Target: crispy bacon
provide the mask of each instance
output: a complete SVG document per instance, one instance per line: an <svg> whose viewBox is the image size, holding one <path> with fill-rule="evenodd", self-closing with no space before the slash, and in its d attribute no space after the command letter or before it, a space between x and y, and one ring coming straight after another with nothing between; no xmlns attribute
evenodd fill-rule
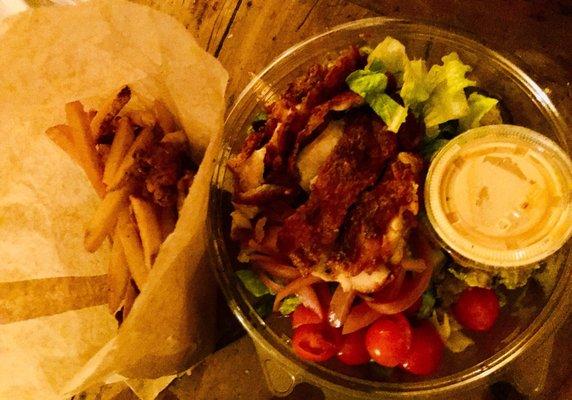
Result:
<svg viewBox="0 0 572 400"><path fill-rule="evenodd" d="M396 152L396 135L388 131L380 119L371 112L356 110L347 119L344 134L320 170L308 201L297 209L295 213L286 219L279 237L279 246L282 251L289 255L291 260L303 273L307 273L331 247L338 236L339 230L349 208L353 204L364 189L374 184L383 170L384 165Z"/></svg>
<svg viewBox="0 0 572 400"><path fill-rule="evenodd" d="M399 263L403 255L403 247L410 228L415 224L415 216L418 211L418 188L421 178L422 160L419 156L409 153L400 153L397 160L393 161L380 182L374 189L363 193L348 219L347 227L339 239L339 252L328 261L328 267L333 271L345 271L354 276L363 271L370 273L382 266Z"/></svg>

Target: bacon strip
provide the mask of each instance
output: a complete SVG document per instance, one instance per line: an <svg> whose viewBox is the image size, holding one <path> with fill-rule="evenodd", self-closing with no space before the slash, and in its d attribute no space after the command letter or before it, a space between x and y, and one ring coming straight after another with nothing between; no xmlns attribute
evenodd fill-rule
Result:
<svg viewBox="0 0 572 400"><path fill-rule="evenodd" d="M318 263L322 255L328 251L338 236L339 230L349 208L356 200L362 191L376 181L385 164L396 152L396 135L387 131L385 126L378 117L366 111L356 111L353 115L348 116L344 134L320 170L308 201L297 209L295 213L286 219L279 235L279 249L289 255L294 265L301 269L302 273L308 273L312 266Z"/></svg>

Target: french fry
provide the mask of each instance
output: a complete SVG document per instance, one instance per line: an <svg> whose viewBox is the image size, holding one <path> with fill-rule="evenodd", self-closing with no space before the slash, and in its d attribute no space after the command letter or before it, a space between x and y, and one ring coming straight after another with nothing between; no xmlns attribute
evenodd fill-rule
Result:
<svg viewBox="0 0 572 400"><path fill-rule="evenodd" d="M161 140L161 142L166 143L180 144L181 145L188 146L188 140L186 134L182 131L178 130L180 131L173 131L165 134Z"/></svg>
<svg viewBox="0 0 572 400"><path fill-rule="evenodd" d="M92 185L98 194L102 197L105 195L106 189L102 181L103 169L95 148L95 142L91 133L88 114L84 111L83 106L78 100L65 105L66 116L68 124L71 128L71 132L76 151L81 161L80 163Z"/></svg>
<svg viewBox="0 0 572 400"><path fill-rule="evenodd" d="M149 146L153 140L153 133L151 129L145 127L135 139L111 180L108 186L108 190L113 190L119 187L124 181L125 176L129 169L134 166L135 162L134 156L136 152Z"/></svg>
<svg viewBox="0 0 572 400"><path fill-rule="evenodd" d="M126 295L127 288L130 283L130 275L122 244L117 235L114 235L110 261L108 265L108 279L109 285L108 300L108 304L111 314L115 314L119 310Z"/></svg>
<svg viewBox="0 0 572 400"><path fill-rule="evenodd" d="M123 307L122 320L125 321L131 310L137 297L138 293L137 289L134 284L130 281L127 287L125 298L123 303Z"/></svg>
<svg viewBox="0 0 572 400"><path fill-rule="evenodd" d="M159 250L162 240L159 222L154 207L148 202L140 198L134 196L130 196L130 200L134 216L139 230L139 234L141 239L145 261L147 268L151 269Z"/></svg>
<svg viewBox="0 0 572 400"><path fill-rule="evenodd" d="M73 141L73 135L71 127L64 125L58 125L49 128L46 130L46 134L50 140L51 140L65 152L82 168L81 159L78 154Z"/></svg>
<svg viewBox="0 0 572 400"><path fill-rule="evenodd" d="M131 111L127 114L129 118L134 124L142 127L153 128L157 122L155 116L152 112L148 111L139 110Z"/></svg>
<svg viewBox="0 0 572 400"><path fill-rule="evenodd" d="M166 133L172 132L177 129L177 125L173 116L164 104L160 100L155 100L154 105L154 113L158 123L163 132Z"/></svg>
<svg viewBox="0 0 572 400"><path fill-rule="evenodd" d="M159 212L159 222L161 233L162 241L164 241L170 233L174 231L176 225L177 217L175 211L170 207L160 207Z"/></svg>
<svg viewBox="0 0 572 400"><path fill-rule="evenodd" d="M131 91L129 86L123 86L118 93L114 95L105 102L100 110L96 114L91 121L90 126L93 137L96 139L105 134L111 129L111 125L115 117L129 101L131 97Z"/></svg>
<svg viewBox="0 0 572 400"><path fill-rule="evenodd" d="M109 154L105 164L103 178L103 182L108 185L109 185L128 151L135 139L133 129L128 118L121 118L111 146Z"/></svg>
<svg viewBox="0 0 572 400"><path fill-rule="evenodd" d="M138 288L141 290L143 289L147 280L149 270L146 265L144 255L142 244L137 231L136 227L129 214L129 210L126 206L120 212L117 223L117 235L121 241L125 254L129 270Z"/></svg>
<svg viewBox="0 0 572 400"><path fill-rule="evenodd" d="M119 213L122 208L126 208L128 197L131 189L129 185L118 190L109 192L103 199L99 205L98 208L90 221L85 231L84 240L84 246L87 251L93 252L99 248L107 236L112 232L113 228L117 221Z"/></svg>

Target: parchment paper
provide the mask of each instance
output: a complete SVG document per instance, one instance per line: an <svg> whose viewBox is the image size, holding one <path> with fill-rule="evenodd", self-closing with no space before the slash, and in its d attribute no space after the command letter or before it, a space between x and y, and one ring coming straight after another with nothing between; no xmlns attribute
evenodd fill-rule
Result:
<svg viewBox="0 0 572 400"><path fill-rule="evenodd" d="M127 378L144 393L141 382L182 371L211 351L214 320L214 284L204 256L206 240L205 224L209 183L220 141L227 74L218 62L202 50L184 27L173 19L149 8L120 0L97 0L77 6L39 8L0 23L0 237L0 399L59 399L88 387ZM104 278L109 254L107 246L90 255L83 248L83 228L99 201L82 171L43 134L47 127L65 121L63 104L76 99L93 108L123 84L130 84L135 94L134 103L146 104L160 98L175 113L189 137L195 159L202 162L183 207L175 230L162 246L145 288L136 301L131 313L118 332L115 321L106 311Z"/></svg>

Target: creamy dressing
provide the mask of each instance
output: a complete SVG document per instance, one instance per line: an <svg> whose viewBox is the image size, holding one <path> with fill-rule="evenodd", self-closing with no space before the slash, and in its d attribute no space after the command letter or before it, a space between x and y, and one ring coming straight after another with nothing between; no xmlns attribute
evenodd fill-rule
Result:
<svg viewBox="0 0 572 400"><path fill-rule="evenodd" d="M426 183L426 203L430 220L437 233L449 247L470 260L487 265L508 266L525 265L539 260L556 251L568 238L572 230L572 206L571 201L572 179L571 164L565 153L546 138L525 128L507 125L499 125L473 129L451 141L438 155L431 166Z"/></svg>

